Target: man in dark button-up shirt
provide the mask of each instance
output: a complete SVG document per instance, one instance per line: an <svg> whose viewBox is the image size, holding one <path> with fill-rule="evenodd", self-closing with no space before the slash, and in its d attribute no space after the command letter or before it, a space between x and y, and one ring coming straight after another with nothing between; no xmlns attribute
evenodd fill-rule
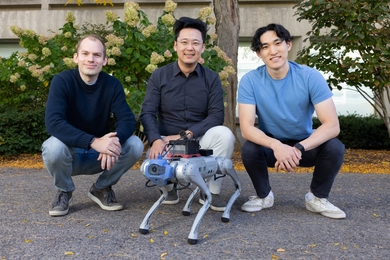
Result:
<svg viewBox="0 0 390 260"><path fill-rule="evenodd" d="M182 17L174 24L175 37L174 48L178 55L178 60L154 71L148 82L146 94L142 108L141 119L150 147L148 154L148 158L155 158L162 153L165 146L170 140L176 140L180 138L179 132L184 130L189 138L197 138L202 149L213 149L213 155L231 158L234 149L235 137L227 127L222 126L224 117L223 92L220 80L217 73L201 65L198 61L205 48L205 42L207 30L206 24L200 20ZM213 197L210 208L217 211L223 211L227 205L219 196L221 189L221 179L208 178L207 183ZM172 185L166 188L170 191L164 204L175 204L179 202L177 191ZM198 202L205 203L202 193Z"/></svg>

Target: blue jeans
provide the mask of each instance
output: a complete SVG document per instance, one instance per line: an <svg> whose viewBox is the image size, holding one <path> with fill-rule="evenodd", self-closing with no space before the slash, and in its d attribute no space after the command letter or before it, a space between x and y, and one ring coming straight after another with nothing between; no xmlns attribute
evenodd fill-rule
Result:
<svg viewBox="0 0 390 260"><path fill-rule="evenodd" d="M139 159L142 155L144 147L143 143L138 137L133 135L122 144L122 151L116 164L109 170L101 170L101 160L98 161L99 152L93 149L87 150L79 148L69 147L55 137L52 136L45 141L42 146L42 155L45 166L49 173L54 179L54 185L58 190L66 192L71 192L75 190L75 186L72 179L72 176L81 175L92 175L102 172L95 184L96 188L103 189L111 185L115 185L124 173L130 169Z"/></svg>
<svg viewBox="0 0 390 260"><path fill-rule="evenodd" d="M315 166L310 187L311 190L316 197L323 198L328 198L333 182L341 167L344 159L345 147L343 143L336 138L333 138L314 149L306 151L302 154L302 158L299 163L299 167L310 167ZM276 160L272 149L261 146L247 140L241 149L243 163L251 179L257 194L261 198L265 198L271 190L271 187L269 181L268 167L274 167ZM291 140L284 143L292 146L299 141L295 140Z"/></svg>

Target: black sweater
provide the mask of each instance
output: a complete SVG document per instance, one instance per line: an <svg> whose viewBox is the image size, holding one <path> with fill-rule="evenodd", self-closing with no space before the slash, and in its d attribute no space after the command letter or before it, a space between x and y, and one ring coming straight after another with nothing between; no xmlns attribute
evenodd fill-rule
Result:
<svg viewBox="0 0 390 260"><path fill-rule="evenodd" d="M60 140L68 146L88 149L89 144L93 137L100 137L110 132L110 118L112 114L115 119L115 131L122 144L125 141L133 134L135 127L135 117L133 113L126 102L124 90L119 80L104 72L100 73L96 83L92 85L88 85L81 79L78 69L64 71L54 77L51 83L49 95L46 108L45 122L47 132Z"/></svg>

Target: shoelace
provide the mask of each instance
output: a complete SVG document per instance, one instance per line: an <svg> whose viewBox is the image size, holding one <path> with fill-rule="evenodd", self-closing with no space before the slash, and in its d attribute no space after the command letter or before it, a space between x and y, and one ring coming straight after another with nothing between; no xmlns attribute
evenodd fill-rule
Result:
<svg viewBox="0 0 390 260"><path fill-rule="evenodd" d="M256 199L258 199L258 197L257 196L251 196L249 197L249 201L251 201ZM259 198L260 199L260 198Z"/></svg>
<svg viewBox="0 0 390 260"><path fill-rule="evenodd" d="M325 206L329 203L327 199L325 198L319 199L321 198L315 198L314 201L315 204L320 206L323 207L327 207Z"/></svg>
<svg viewBox="0 0 390 260"><path fill-rule="evenodd" d="M59 206L63 206L66 207L69 203L69 199L67 194L63 192L59 192L61 193L58 193L55 201L53 204L53 207L59 205Z"/></svg>

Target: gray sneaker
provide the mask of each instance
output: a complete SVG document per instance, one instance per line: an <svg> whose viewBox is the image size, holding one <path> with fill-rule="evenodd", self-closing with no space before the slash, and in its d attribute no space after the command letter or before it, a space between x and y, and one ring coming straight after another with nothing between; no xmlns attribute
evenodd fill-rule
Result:
<svg viewBox="0 0 390 260"><path fill-rule="evenodd" d="M49 215L52 216L62 216L67 214L69 210L69 205L72 199L72 192L68 192L58 191L55 199L52 204L52 206L50 210L49 211Z"/></svg>
<svg viewBox="0 0 390 260"><path fill-rule="evenodd" d="M212 210L217 211L224 211L226 208L227 203L218 195L220 194L212 194L212 201L210 207ZM199 202L199 203L203 205L205 201L205 197L202 192L200 195Z"/></svg>
<svg viewBox="0 0 390 260"><path fill-rule="evenodd" d="M319 213L324 216L331 218L339 219L346 218L346 216L345 212L331 203L325 198L320 198L316 197L313 193L310 192L305 195L305 199L306 209L312 212Z"/></svg>
<svg viewBox="0 0 390 260"><path fill-rule="evenodd" d="M270 192L267 197L266 197L262 199L257 196L250 196L248 201L242 205L241 210L247 212L254 212L259 211L265 208L269 208L273 206L274 202L274 196L272 191L270 191Z"/></svg>
<svg viewBox="0 0 390 260"><path fill-rule="evenodd" d="M168 196L162 203L162 204L171 205L179 203L178 189L174 188L170 191L168 191Z"/></svg>
<svg viewBox="0 0 390 260"><path fill-rule="evenodd" d="M88 197L99 205L102 209L111 211L115 211L123 209L123 205L117 202L114 191L112 190L111 186L109 186L103 189L97 189L95 185L96 184L93 184L89 191L88 196Z"/></svg>

